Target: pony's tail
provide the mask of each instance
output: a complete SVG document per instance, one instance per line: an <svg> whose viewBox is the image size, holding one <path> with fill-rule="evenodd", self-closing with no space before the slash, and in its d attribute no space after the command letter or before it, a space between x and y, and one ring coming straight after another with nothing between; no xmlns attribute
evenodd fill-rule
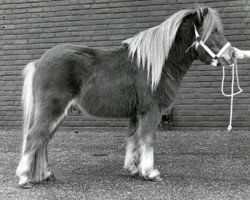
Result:
<svg viewBox="0 0 250 200"><path fill-rule="evenodd" d="M34 109L34 105L33 88L33 80L35 72L35 67L36 61L34 61L27 64L23 71L24 82L23 86L22 95L23 116L23 140L24 142L22 151L24 151L26 139L27 137L28 131L30 127L32 122L32 118Z"/></svg>

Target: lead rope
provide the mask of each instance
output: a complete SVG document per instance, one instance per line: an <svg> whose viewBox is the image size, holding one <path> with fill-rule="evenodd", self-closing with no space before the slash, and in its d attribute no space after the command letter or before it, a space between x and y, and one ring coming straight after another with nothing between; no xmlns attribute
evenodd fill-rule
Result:
<svg viewBox="0 0 250 200"><path fill-rule="evenodd" d="M223 66L223 75L221 87L221 91L223 95L227 97L231 97L230 108L230 118L228 127L228 131L231 131L232 129L232 125L233 109L233 104L234 96L243 92L242 88L240 87L238 74L237 61L235 57L234 62L232 65L229 66L232 66L232 77L231 90L231 94L226 94L224 91L225 74L225 66ZM234 87L235 73L236 75L237 86L239 90L239 91L235 93L234 92Z"/></svg>

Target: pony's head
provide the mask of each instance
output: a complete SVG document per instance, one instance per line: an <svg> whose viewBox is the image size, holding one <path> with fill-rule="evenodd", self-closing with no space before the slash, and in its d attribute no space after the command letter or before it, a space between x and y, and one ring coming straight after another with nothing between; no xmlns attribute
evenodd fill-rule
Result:
<svg viewBox="0 0 250 200"><path fill-rule="evenodd" d="M156 88L161 78L162 71L167 59L171 59L173 58L168 58L171 47L179 48L177 54L186 55L183 57L188 57L187 49L196 55L194 59L198 59L205 63L215 65L220 65L231 64L232 60L233 49L226 39L223 34L223 30L220 18L217 12L210 8L204 7L200 7L192 10L182 10L174 14L159 25L146 30L139 33L133 37L122 42L127 45L129 49L129 53L132 59L136 59L138 67L146 68L148 77L148 82L150 83L153 90Z"/></svg>
<svg viewBox="0 0 250 200"><path fill-rule="evenodd" d="M216 11L210 8L204 7L206 8L198 8L194 14L194 30L195 36L193 45L198 55L197 58L203 62L207 64L211 64L213 66L229 65L233 63L233 48L227 40L223 34L223 30L220 17Z"/></svg>

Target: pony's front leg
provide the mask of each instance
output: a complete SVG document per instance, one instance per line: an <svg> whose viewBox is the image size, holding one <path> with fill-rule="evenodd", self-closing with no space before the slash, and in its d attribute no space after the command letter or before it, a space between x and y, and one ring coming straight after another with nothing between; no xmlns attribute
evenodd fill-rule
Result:
<svg viewBox="0 0 250 200"><path fill-rule="evenodd" d="M161 114L159 108L155 108L150 111L146 113L145 113L139 117L139 124L137 132L138 136L138 142L140 159L139 168L140 175L146 180L161 181L162 179L160 176L160 172L155 168L154 163L154 143L156 131L159 123L161 119Z"/></svg>

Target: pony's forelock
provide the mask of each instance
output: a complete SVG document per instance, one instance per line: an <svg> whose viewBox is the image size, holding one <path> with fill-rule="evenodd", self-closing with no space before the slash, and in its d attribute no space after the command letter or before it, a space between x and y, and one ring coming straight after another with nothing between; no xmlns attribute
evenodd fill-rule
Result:
<svg viewBox="0 0 250 200"><path fill-rule="evenodd" d="M222 32L223 30L222 24L218 12L210 8L200 8L201 10L208 9L208 13L204 16L203 25L201 28L201 36L203 41L206 41L214 30L215 29L217 29L218 32Z"/></svg>
<svg viewBox="0 0 250 200"><path fill-rule="evenodd" d="M203 24L201 28L201 35L203 40L206 41L209 37L215 27L221 32L222 28L221 21L217 12L211 8L207 8L208 10L207 14L203 17L203 12L204 8L200 8L193 10L182 10L176 13L171 16L166 20L159 25L143 31L139 33L133 37L126 40L121 43L127 44L129 48L129 54L133 60L135 57L137 62L138 67L142 66L143 70L145 67L147 71L147 77L148 81L151 85L152 91L156 88L160 80L162 71L165 61L168 57L169 52L171 48L180 25L185 17L190 14L196 13L199 21L203 19Z"/></svg>

